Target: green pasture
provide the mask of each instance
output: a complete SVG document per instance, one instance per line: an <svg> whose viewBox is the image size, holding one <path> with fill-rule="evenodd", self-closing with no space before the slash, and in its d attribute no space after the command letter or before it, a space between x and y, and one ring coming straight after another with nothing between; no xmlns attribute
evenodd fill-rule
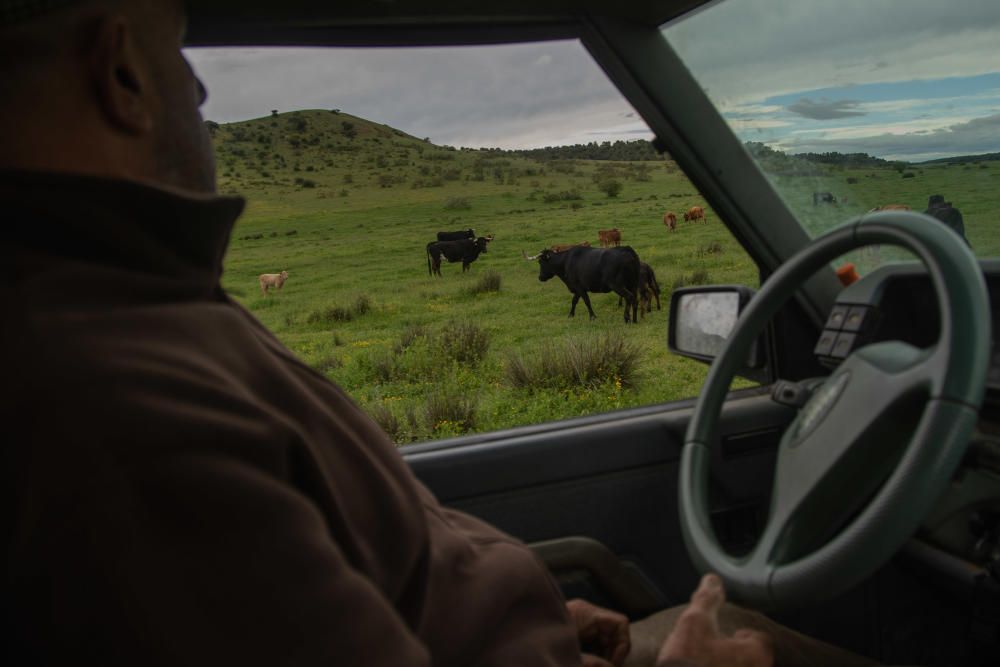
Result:
<svg viewBox="0 0 1000 667"><path fill-rule="evenodd" d="M234 230L224 277L225 287L306 362L347 389L400 443L515 426L694 396L704 380L706 366L669 354L666 348L667 309L672 286L702 282L758 285L757 269L673 162L535 161L496 151L449 150L346 114L318 111L288 114L214 128L221 191L246 195L249 208ZM780 184L796 194L789 201L811 229L826 228L887 198L922 209L930 190L941 191L962 209L973 246L992 249L991 212L996 210L996 163L984 169L931 167L906 180L887 168L873 177L836 170ZM589 241L596 246L598 229L619 227L624 239L658 274L663 310L654 310L636 325L625 326L614 295L592 295L597 320L590 321L582 302L574 319L567 318L571 296L559 280L539 283L537 263L522 258L554 243ZM458 264L442 264L443 277L429 276L425 247L438 230L468 229L496 238L465 275ZM661 222L665 210L681 213L694 205L706 206L707 222L680 224L670 233ZM258 274L289 271L284 290L263 295L256 284ZM813 207L812 190L849 194L847 205ZM611 180L621 185L616 197L607 196ZM974 185L983 179L993 184L992 190Z"/></svg>

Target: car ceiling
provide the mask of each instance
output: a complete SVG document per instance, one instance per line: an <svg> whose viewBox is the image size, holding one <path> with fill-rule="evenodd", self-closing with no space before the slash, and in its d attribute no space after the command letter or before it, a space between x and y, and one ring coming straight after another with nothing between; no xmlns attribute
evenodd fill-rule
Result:
<svg viewBox="0 0 1000 667"><path fill-rule="evenodd" d="M189 27L187 43L192 46L235 45L329 45L360 46L475 44L576 37L580 20L590 16L612 17L632 22L657 26L705 3L709 0L660 0L655 2L636 0L506 0L498 2L470 2L466 0L377 0L338 2L314 0L204 0L188 3Z"/></svg>

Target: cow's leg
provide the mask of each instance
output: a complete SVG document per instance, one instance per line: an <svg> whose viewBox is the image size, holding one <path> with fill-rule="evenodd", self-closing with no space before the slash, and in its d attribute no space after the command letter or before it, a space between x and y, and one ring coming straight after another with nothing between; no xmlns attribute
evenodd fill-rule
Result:
<svg viewBox="0 0 1000 667"><path fill-rule="evenodd" d="M583 292L581 296L589 312L590 318L592 320L596 319L596 315L594 312L587 292Z"/></svg>
<svg viewBox="0 0 1000 667"><path fill-rule="evenodd" d="M569 314L570 319L575 316L575 309L580 298L580 296L574 293L571 303L571 308Z"/></svg>

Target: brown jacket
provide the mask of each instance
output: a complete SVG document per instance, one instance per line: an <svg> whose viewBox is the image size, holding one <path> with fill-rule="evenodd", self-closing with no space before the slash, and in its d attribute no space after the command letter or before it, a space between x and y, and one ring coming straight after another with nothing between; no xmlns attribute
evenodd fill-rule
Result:
<svg viewBox="0 0 1000 667"><path fill-rule="evenodd" d="M544 568L522 544L472 517L443 509L410 472L391 441L342 391L299 361L218 286L229 232L243 205L240 199L186 196L135 184L69 176L0 172L3 265L2 408L7 566L3 580L4 647L24 664L180 665L549 666L580 665L579 648L560 595Z"/></svg>

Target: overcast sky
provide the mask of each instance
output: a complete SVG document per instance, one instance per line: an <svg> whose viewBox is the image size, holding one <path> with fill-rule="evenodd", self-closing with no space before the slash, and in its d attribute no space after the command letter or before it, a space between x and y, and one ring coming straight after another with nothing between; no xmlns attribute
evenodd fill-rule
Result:
<svg viewBox="0 0 1000 667"><path fill-rule="evenodd" d="M919 160L949 155L1000 151L1000 1L991 0L725 0L664 30L665 34L742 139L760 141L789 152L860 151L892 159ZM211 91L204 117L223 122L266 116L273 110L336 108L444 145L513 148L652 137L647 128L577 42L554 42L524 45L435 49L190 49L187 54Z"/></svg>

